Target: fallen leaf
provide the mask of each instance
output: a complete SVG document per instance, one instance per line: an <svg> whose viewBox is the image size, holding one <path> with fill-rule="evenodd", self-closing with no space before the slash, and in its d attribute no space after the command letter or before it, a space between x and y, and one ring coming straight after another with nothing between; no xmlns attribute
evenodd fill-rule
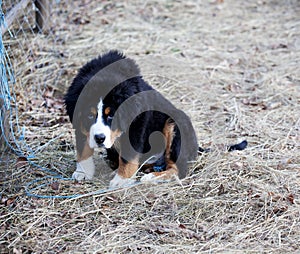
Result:
<svg viewBox="0 0 300 254"><path fill-rule="evenodd" d="M287 200L292 204L294 204L294 196L291 192L287 197Z"/></svg>
<svg viewBox="0 0 300 254"><path fill-rule="evenodd" d="M51 186L52 190L59 190L59 182L56 181L52 183L51 182Z"/></svg>
<svg viewBox="0 0 300 254"><path fill-rule="evenodd" d="M277 194L273 192L268 192L268 196L271 197L271 201L276 202L280 200L283 200L282 196L279 194Z"/></svg>
<svg viewBox="0 0 300 254"><path fill-rule="evenodd" d="M221 195L225 193L225 189L223 184L220 184L219 188L218 189L218 195Z"/></svg>
<svg viewBox="0 0 300 254"><path fill-rule="evenodd" d="M226 90L233 92L235 92L236 93L241 91L241 86L239 84L235 83L231 84L230 83L227 87L226 85Z"/></svg>
<svg viewBox="0 0 300 254"><path fill-rule="evenodd" d="M282 215L282 214L288 210L288 206L283 206L279 207L276 207L273 209L273 213L277 215L278 216Z"/></svg>
<svg viewBox="0 0 300 254"><path fill-rule="evenodd" d="M6 206L10 206L15 203L15 197L11 197L13 198L8 198L6 202Z"/></svg>
<svg viewBox="0 0 300 254"><path fill-rule="evenodd" d="M21 157L23 156L17 158L16 167L19 168L20 168L27 165L28 163L28 161L26 157Z"/></svg>
<svg viewBox="0 0 300 254"><path fill-rule="evenodd" d="M1 204L5 206L10 206L14 204L15 203L15 199L17 198L14 197L2 197L0 201L0 205Z"/></svg>
<svg viewBox="0 0 300 254"><path fill-rule="evenodd" d="M158 228L154 230L155 233L160 234L165 234L169 232L167 231L163 228Z"/></svg>
<svg viewBox="0 0 300 254"><path fill-rule="evenodd" d="M186 229L186 226L182 224L181 225L180 223L179 228L184 229Z"/></svg>
<svg viewBox="0 0 300 254"><path fill-rule="evenodd" d="M280 44L272 45L271 48L272 49L274 50L275 49L284 49L288 48L288 45L287 44L279 43Z"/></svg>

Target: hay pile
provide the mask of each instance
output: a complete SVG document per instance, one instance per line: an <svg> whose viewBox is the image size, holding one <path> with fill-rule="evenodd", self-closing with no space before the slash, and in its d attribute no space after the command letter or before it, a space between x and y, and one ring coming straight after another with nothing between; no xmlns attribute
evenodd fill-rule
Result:
<svg viewBox="0 0 300 254"><path fill-rule="evenodd" d="M191 117L201 146L214 148L213 152L201 157L191 166L189 176L180 182L166 184L139 186L106 194L96 194L67 200L37 199L24 195L24 184L48 173L30 165L21 158L8 157L5 165L1 164L2 180L2 191L0 207L0 252L27 253L80 253L139 253L258 252L272 253L295 252L299 249L300 235L300 136L300 62L300 25L299 21L300 5L298 1L257 1L239 2L231 0L219 1L133 1L102 1L98 4L91 1L61 2L55 11L55 18L59 20L53 30L53 45L42 35L32 36L31 45L26 46L39 49L32 55L40 61L40 68L32 69L27 61L16 66L19 80L26 81L19 90L21 119L28 129L27 142L36 149L36 163L68 177L74 169L74 139L62 107L61 99L63 93L81 65L99 53L115 48L120 49L139 63L146 80ZM97 182L78 184L68 181L61 181L47 187L42 194L61 195L88 193L101 189L111 176L111 171L101 171ZM240 152L225 153L219 145L238 142L239 138L246 138L249 142L249 149ZM104 165L98 158L98 167L103 169ZM45 100L49 107L40 107ZM103 183L103 172L108 176ZM30 96L24 96L25 90Z"/></svg>

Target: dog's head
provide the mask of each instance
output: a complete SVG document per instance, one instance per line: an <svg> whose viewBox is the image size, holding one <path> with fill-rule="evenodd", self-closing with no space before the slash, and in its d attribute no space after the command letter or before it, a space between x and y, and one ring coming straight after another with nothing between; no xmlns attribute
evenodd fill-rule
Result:
<svg viewBox="0 0 300 254"><path fill-rule="evenodd" d="M77 109L74 115L73 122L73 126L78 129L87 137L89 145L92 148L100 147L111 148L116 140L120 136L128 131L133 120L138 116L141 103L139 100L134 100L134 103L123 103L133 95L137 93L137 92L134 88L128 89L127 83L133 82L131 80L127 80L124 84L124 82L115 87L110 93L103 98L98 90L99 89L94 89L84 96L86 98L81 98L82 103L77 103Z"/></svg>
<svg viewBox="0 0 300 254"><path fill-rule="evenodd" d="M121 127L116 125L118 124L113 124L114 116L115 118L115 113L117 108L112 104L105 103L105 99L99 98L99 101L93 105L89 106L87 112L87 119L86 123L83 123L82 126L83 131L88 131L88 138L89 146L92 148L100 147L111 148L115 141L122 133Z"/></svg>
<svg viewBox="0 0 300 254"><path fill-rule="evenodd" d="M110 148L118 137L129 127L125 117L131 114L135 114L138 105L133 105L129 110L127 107L127 112L120 110L116 113L121 104L127 99L133 95L139 92L139 86L137 85L142 79L140 75L139 69L133 60L125 58L123 55L117 52L112 52L93 60L85 65L74 80L70 88L66 97L66 104L68 113L75 129L85 135L91 148L101 147Z"/></svg>

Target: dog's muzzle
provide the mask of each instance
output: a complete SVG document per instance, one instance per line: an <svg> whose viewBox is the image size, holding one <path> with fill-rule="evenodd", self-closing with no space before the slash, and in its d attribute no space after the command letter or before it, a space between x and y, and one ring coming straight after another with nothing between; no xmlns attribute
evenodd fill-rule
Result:
<svg viewBox="0 0 300 254"><path fill-rule="evenodd" d="M97 134L94 136L95 142L96 142L98 146L103 146L103 144L106 138L106 137L103 133L101 134Z"/></svg>

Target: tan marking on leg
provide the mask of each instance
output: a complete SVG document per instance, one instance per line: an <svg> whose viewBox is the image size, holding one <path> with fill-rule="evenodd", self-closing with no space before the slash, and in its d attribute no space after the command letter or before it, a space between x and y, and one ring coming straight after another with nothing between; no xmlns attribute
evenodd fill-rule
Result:
<svg viewBox="0 0 300 254"><path fill-rule="evenodd" d="M166 144L166 148L165 155L167 164L168 164L168 160L170 160L171 147L174 136L174 131L175 123L171 122L170 123L170 119L168 119L165 124L163 131L163 135L165 136Z"/></svg>
<svg viewBox="0 0 300 254"><path fill-rule="evenodd" d="M84 146L82 153L80 155L77 151L77 161L79 162L87 159L92 156L93 156L94 150L92 147L91 149L88 142L89 138L89 135L88 135L86 140Z"/></svg>
<svg viewBox="0 0 300 254"><path fill-rule="evenodd" d="M179 171L175 163L170 160L169 159L166 170L161 172L152 172L152 174L161 179L168 180L175 176L178 176L178 173Z"/></svg>
<svg viewBox="0 0 300 254"><path fill-rule="evenodd" d="M131 178L137 171L139 166L138 161L137 159L134 160L130 162L129 160L127 163L124 163L120 156L119 158L119 162L118 175L124 178Z"/></svg>
<svg viewBox="0 0 300 254"><path fill-rule="evenodd" d="M174 134L175 123L168 119L165 124L163 131L164 137L165 135L166 143L165 158L167 166L166 165L166 170L161 172L152 172L156 177L160 177L162 179L166 179L166 180L170 179L174 176L177 176L179 171L176 165L170 158L171 148L173 140L175 133Z"/></svg>

